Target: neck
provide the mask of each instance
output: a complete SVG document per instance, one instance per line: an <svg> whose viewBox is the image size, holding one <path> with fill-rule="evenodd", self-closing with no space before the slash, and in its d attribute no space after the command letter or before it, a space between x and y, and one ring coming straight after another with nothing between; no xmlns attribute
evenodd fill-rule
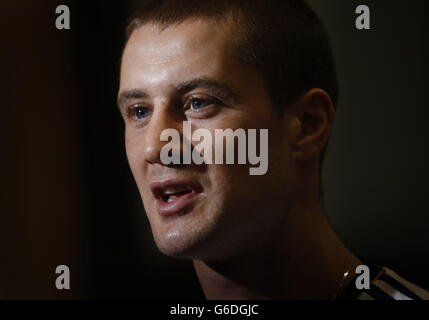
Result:
<svg viewBox="0 0 429 320"><path fill-rule="evenodd" d="M327 220L326 215L318 201L314 205L296 206L287 214L288 218L283 224L283 231L273 237L263 249L244 254L233 259L213 262L194 260L194 266L206 298L211 300L226 299L329 299L337 294L345 272L349 269L349 275L343 284L344 288L352 278L356 267L361 262L355 257L354 262L350 267L351 253L344 245L337 236Z"/></svg>

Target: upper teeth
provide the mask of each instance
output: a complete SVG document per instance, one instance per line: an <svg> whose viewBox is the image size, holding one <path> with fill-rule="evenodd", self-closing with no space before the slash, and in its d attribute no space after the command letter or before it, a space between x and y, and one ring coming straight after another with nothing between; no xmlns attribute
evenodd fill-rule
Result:
<svg viewBox="0 0 429 320"><path fill-rule="evenodd" d="M169 195L180 192L186 191L189 190L185 187L169 187L171 188L166 188L164 191L164 193L165 195Z"/></svg>

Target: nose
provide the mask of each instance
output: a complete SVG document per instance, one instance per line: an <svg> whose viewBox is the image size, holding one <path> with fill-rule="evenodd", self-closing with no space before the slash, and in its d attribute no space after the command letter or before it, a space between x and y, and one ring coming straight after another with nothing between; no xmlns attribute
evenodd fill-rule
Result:
<svg viewBox="0 0 429 320"><path fill-rule="evenodd" d="M163 147L168 143L173 143L169 141L161 141L160 137L162 132L167 129L176 129L180 137L182 137L182 120L180 116L172 111L166 106L158 107L160 108L155 107L145 132L144 139L143 156L146 161L152 164L156 163L158 164L162 164L160 155ZM172 145L173 147L173 152L180 152L181 148L180 138L178 143Z"/></svg>

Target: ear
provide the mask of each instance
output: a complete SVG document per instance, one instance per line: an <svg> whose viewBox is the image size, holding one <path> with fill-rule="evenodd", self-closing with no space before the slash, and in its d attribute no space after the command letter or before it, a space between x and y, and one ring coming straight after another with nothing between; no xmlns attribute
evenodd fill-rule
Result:
<svg viewBox="0 0 429 320"><path fill-rule="evenodd" d="M323 89L311 89L302 96L297 103L295 111L298 122L298 130L294 144L293 158L298 161L305 161L318 158L326 144L332 129L335 113L333 103L329 95Z"/></svg>

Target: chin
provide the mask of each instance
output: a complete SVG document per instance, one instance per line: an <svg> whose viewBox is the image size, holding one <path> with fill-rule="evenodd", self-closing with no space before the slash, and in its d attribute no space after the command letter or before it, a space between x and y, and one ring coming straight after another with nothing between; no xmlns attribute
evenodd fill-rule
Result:
<svg viewBox="0 0 429 320"><path fill-rule="evenodd" d="M176 228L172 228L165 232L161 232L154 235L155 242L158 248L164 255L175 258L196 259L202 259L210 255L211 250L210 249L210 232L206 228L190 229L185 230Z"/></svg>
<svg viewBox="0 0 429 320"><path fill-rule="evenodd" d="M154 240L159 250L165 255L170 257L202 260L211 257L216 252L220 250L216 238L222 233L220 223L223 219L223 214L222 210L212 210L214 209L203 202L190 211L180 215L168 217L161 217L153 209L148 215Z"/></svg>
<svg viewBox="0 0 429 320"><path fill-rule="evenodd" d="M155 240L155 242L159 250L165 255L174 258L181 258L194 259L198 258L198 254L196 248L198 245L192 242L187 239L182 239L178 237L177 238L173 236L169 239Z"/></svg>

